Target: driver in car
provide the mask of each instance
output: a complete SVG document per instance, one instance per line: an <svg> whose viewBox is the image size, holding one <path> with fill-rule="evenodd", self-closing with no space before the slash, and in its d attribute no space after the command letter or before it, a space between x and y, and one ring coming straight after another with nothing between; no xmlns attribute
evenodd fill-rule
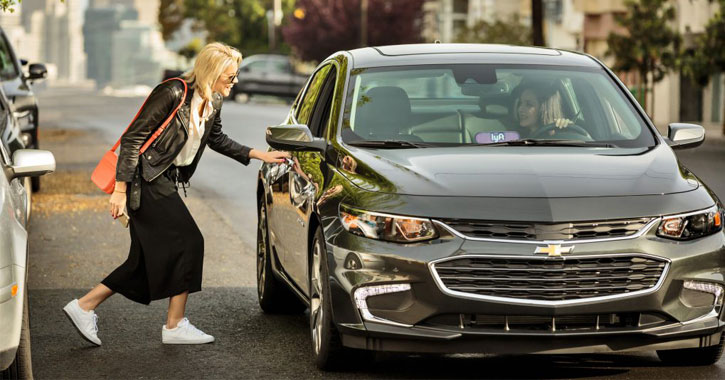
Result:
<svg viewBox="0 0 725 380"><path fill-rule="evenodd" d="M518 126L517 130L522 138L536 136L536 132L548 126L553 125L556 127L549 131L548 135L554 135L557 129L563 129L574 123L564 116L560 92L554 85L545 82L537 81L523 81L516 89L520 94L517 100L514 114L514 118L518 121Z"/></svg>

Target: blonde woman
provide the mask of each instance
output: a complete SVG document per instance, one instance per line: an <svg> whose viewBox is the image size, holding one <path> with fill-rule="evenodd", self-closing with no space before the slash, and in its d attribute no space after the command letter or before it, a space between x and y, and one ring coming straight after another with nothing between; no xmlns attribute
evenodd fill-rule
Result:
<svg viewBox="0 0 725 380"><path fill-rule="evenodd" d="M102 345L97 333L97 317L94 311L102 302L115 293L119 293L133 301L148 305L153 300L169 298L168 313L162 329L162 342L166 344L197 344L214 342L214 338L198 329L185 318L185 308L188 295L201 290L204 247L203 236L178 193L178 183L184 185L191 177L206 146L247 166L252 158L270 162L281 162L290 155L284 152L269 152L258 150L239 144L223 133L220 115L223 97L228 96L236 78L242 55L236 49L220 43L212 43L205 46L197 56L193 69L184 75L188 90L184 99L184 83L179 80L164 81L153 90L137 116L122 137L117 167L115 189L110 198L110 215L115 219L127 210L130 221L131 244L128 259L95 287L82 297L68 303L63 309L83 338L96 345ZM144 154L139 157L140 147L181 102L182 106L164 131Z"/></svg>

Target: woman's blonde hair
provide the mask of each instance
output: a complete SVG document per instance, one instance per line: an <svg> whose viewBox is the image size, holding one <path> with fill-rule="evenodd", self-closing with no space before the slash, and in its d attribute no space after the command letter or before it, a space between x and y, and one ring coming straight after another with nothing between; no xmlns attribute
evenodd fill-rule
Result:
<svg viewBox="0 0 725 380"><path fill-rule="evenodd" d="M208 44L201 49L196 58L193 68L182 76L189 82L193 82L195 90L200 92L201 97L206 100L212 100L212 87L219 78L223 72L230 64L235 63L239 66L242 60L242 54L235 48L219 42L214 42Z"/></svg>

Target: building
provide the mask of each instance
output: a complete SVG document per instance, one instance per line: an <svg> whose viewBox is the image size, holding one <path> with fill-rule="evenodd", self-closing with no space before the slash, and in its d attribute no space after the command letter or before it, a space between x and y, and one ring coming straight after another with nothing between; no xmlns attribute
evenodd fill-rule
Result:
<svg viewBox="0 0 725 380"><path fill-rule="evenodd" d="M138 20L138 14L135 9L120 5L111 7L101 8L89 7L86 11L86 20L83 30L85 37L85 50L88 56L88 69L87 74L89 79L95 80L98 88L102 87L112 81L112 55L114 39L114 35L121 27L122 22L128 20Z"/></svg>
<svg viewBox="0 0 725 380"><path fill-rule="evenodd" d="M82 0L67 0L63 2L52 0L24 0L16 6L16 13L9 15L2 15L3 27L7 26L10 31L9 35L17 51L19 56L31 62L44 62L48 68L50 81L77 82L85 80L86 64L86 56L83 50L83 38L82 27L83 23Z"/></svg>
<svg viewBox="0 0 725 380"><path fill-rule="evenodd" d="M481 20L491 22L498 18L509 19L512 15L520 13L521 9L531 0L512 0L508 1L492 0L426 0L423 5L423 39L427 42L438 40L444 43L455 42L463 29L474 25Z"/></svg>

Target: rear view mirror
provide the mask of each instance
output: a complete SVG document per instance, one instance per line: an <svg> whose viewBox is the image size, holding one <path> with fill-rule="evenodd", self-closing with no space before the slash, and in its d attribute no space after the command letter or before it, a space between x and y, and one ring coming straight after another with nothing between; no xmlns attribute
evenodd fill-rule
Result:
<svg viewBox="0 0 725 380"><path fill-rule="evenodd" d="M266 133L266 140L269 146L277 150L290 151L315 151L324 152L328 146L324 139L314 137L309 129L306 125L282 125L276 126L268 127Z"/></svg>
<svg viewBox="0 0 725 380"><path fill-rule="evenodd" d="M38 176L55 171L56 163L53 155L50 151L31 149L21 149L14 152L13 157L13 164L11 167L13 175L13 178L30 177Z"/></svg>
<svg viewBox="0 0 725 380"><path fill-rule="evenodd" d="M682 123L671 123L668 127L668 144L674 149L683 149L696 147L702 144L705 138L705 130L701 125Z"/></svg>
<svg viewBox="0 0 725 380"><path fill-rule="evenodd" d="M27 78L32 80L45 78L47 74L47 70L44 64L38 63L33 63L35 64L30 64L29 69L29 73Z"/></svg>

